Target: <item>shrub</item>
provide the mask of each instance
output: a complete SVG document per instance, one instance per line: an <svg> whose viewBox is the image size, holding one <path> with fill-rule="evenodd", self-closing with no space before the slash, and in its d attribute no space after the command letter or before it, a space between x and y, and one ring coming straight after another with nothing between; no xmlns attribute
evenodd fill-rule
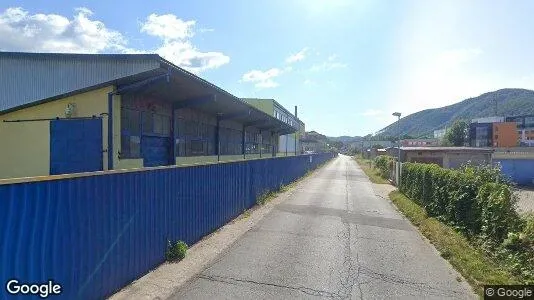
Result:
<svg viewBox="0 0 534 300"><path fill-rule="evenodd" d="M479 167L468 165L459 170L444 169L436 165L412 163L404 163L400 191L425 208L430 215L455 226L469 235L480 235L486 239L490 239L495 244L500 244L507 236L508 232L516 230L519 217L513 208L514 202L510 187L500 174L500 170L489 167Z"/></svg>
<svg viewBox="0 0 534 300"><path fill-rule="evenodd" d="M373 162L373 166L378 169L379 173L380 176L386 179L388 179L390 174L390 170L393 159L391 156L385 155L376 156Z"/></svg>
<svg viewBox="0 0 534 300"><path fill-rule="evenodd" d="M176 261L181 260L186 257L185 256L188 249L188 247L186 243L180 240L173 243L169 240L168 242L166 254L166 259L169 261Z"/></svg>
<svg viewBox="0 0 534 300"><path fill-rule="evenodd" d="M481 245L485 250L507 266L513 274L521 276L526 284L534 282L534 215L522 217L514 209L516 200L512 193L511 183L500 173L500 167L467 165L458 170L444 169L436 165L412 163L403 163L402 178L399 190L418 204L424 207L429 215L452 225L463 232L474 242Z"/></svg>

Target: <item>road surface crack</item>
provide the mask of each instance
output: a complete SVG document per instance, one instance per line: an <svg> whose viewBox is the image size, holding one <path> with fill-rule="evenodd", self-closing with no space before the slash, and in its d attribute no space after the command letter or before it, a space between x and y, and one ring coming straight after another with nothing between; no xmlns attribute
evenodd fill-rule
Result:
<svg viewBox="0 0 534 300"><path fill-rule="evenodd" d="M359 281L361 267L360 266L359 254L356 250L354 261L352 257L351 242L351 224L343 217L342 221L345 229L340 237L344 244L344 250L343 267L340 274L341 279L340 280L341 287L336 293L336 298L345 299L350 299L352 295L352 291L355 285L357 285L359 293L359 298L363 300L363 295ZM345 203L347 212L350 212L349 191L348 168L345 169ZM357 231L357 225L354 225Z"/></svg>
<svg viewBox="0 0 534 300"><path fill-rule="evenodd" d="M336 298L337 294L323 290L319 290L303 286L292 286L273 283L261 282L252 280L221 276L213 275L208 275L200 274L199 278L211 281L220 282L233 285L239 285L239 283L246 283L267 286L288 289L292 290L299 291L308 295L332 298Z"/></svg>

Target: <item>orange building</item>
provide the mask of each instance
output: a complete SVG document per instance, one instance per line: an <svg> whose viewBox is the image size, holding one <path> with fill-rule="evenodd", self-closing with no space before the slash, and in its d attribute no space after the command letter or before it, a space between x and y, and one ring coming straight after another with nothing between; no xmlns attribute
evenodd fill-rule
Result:
<svg viewBox="0 0 534 300"><path fill-rule="evenodd" d="M517 130L517 126L516 122L497 122L493 124L493 147L514 147L518 146L519 142L519 135Z"/></svg>

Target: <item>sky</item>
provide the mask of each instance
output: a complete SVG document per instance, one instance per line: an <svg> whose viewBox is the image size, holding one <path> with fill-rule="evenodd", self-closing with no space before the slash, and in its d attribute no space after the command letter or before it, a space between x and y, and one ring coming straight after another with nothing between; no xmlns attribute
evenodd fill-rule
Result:
<svg viewBox="0 0 534 300"><path fill-rule="evenodd" d="M501 88L534 88L534 19L530 16L534 8L534 1L402 0L397 1L341 0L258 0L124 1L25 1L4 0L0 6L0 51L99 53L156 53L239 97L273 98L292 112L297 105L299 118L305 122L307 131L314 130L329 136L362 135L376 132L396 120L391 114L397 110L404 116L424 109L445 106Z"/></svg>

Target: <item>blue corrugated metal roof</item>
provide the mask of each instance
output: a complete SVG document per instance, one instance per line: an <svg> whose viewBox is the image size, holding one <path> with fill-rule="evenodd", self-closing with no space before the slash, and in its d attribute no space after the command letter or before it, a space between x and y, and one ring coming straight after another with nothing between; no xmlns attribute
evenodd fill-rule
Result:
<svg viewBox="0 0 534 300"><path fill-rule="evenodd" d="M154 54L74 54L38 53L0 52L0 113L29 105L53 97L96 86L130 76L160 68L161 62L159 56Z"/></svg>

